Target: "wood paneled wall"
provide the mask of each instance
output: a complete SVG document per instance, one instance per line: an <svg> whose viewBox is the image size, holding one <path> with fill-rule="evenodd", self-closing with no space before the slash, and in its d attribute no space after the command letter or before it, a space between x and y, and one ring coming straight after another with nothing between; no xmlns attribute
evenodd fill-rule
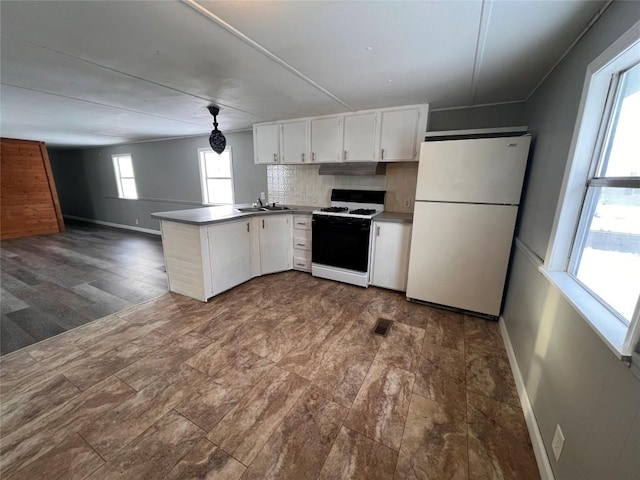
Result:
<svg viewBox="0 0 640 480"><path fill-rule="evenodd" d="M4 239L63 232L64 224L45 143L41 142L1 138L0 143L0 237Z"/></svg>

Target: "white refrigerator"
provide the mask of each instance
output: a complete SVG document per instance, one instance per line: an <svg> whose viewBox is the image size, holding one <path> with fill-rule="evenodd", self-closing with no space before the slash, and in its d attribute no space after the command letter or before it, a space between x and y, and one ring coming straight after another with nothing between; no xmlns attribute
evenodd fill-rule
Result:
<svg viewBox="0 0 640 480"><path fill-rule="evenodd" d="M530 143L530 134L510 137L432 141L422 143L419 164L406 297L496 317L500 311Z"/></svg>

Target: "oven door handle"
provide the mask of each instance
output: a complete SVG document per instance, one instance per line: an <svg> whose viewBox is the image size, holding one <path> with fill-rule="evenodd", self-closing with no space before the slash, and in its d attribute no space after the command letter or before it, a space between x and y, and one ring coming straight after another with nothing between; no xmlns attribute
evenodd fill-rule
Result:
<svg viewBox="0 0 640 480"><path fill-rule="evenodd" d="M360 225L336 224L326 224L318 225L314 224L312 230L317 232L318 231L326 232L334 230L346 231L355 232L370 232L370 225Z"/></svg>

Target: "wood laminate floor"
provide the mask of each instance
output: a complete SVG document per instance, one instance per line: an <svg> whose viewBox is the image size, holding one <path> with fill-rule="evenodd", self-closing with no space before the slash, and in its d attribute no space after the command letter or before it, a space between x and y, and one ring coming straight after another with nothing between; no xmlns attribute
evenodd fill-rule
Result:
<svg viewBox="0 0 640 480"><path fill-rule="evenodd" d="M167 285L160 237L82 223L67 224L65 233L6 240L0 243L0 302L2 306L0 321L0 354L6 354L97 319L166 293Z"/></svg>
<svg viewBox="0 0 640 480"><path fill-rule="evenodd" d="M250 479L535 479L540 478L497 323L409 303L401 294L373 288L365 289L314 278L298 271L259 277L205 303L170 293L0 358L1 409L0 462L2 479ZM379 317L395 320L389 334L383 338L372 334L371 329Z"/></svg>

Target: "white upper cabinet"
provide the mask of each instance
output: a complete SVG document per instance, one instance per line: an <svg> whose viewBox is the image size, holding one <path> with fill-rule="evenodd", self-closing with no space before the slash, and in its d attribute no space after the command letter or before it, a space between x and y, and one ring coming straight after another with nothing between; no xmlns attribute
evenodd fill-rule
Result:
<svg viewBox="0 0 640 480"><path fill-rule="evenodd" d="M341 119L337 116L331 117L323 117L310 120L310 161L314 163L323 163L338 162L340 159L340 150L339 146L340 140L340 131Z"/></svg>
<svg viewBox="0 0 640 480"><path fill-rule="evenodd" d="M308 125L308 121L305 120L301 121L280 123L281 129L281 138L280 159L281 163L296 164L307 163L308 159L308 141L307 137Z"/></svg>
<svg viewBox="0 0 640 480"><path fill-rule="evenodd" d="M291 269L291 215L281 214L275 215L265 215L260 218L260 251L261 273L262 275Z"/></svg>
<svg viewBox="0 0 640 480"><path fill-rule="evenodd" d="M342 160L346 162L367 161L375 161L377 112L370 112L368 113L344 115L344 139L342 156Z"/></svg>
<svg viewBox="0 0 640 480"><path fill-rule="evenodd" d="M268 124L254 125L254 149L255 163L264 164L274 164L279 162L280 151L279 146L279 124L275 123Z"/></svg>
<svg viewBox="0 0 640 480"><path fill-rule="evenodd" d="M417 161L419 145L423 141L427 125L428 105L424 104L371 110L309 118L296 119L254 125L254 147L255 163L266 164L282 163L293 164L347 162L364 162L381 161L386 162Z"/></svg>
<svg viewBox="0 0 640 480"><path fill-rule="evenodd" d="M418 107L407 109L385 110L380 113L381 118L380 151L380 160L385 162L400 161L410 161L417 160L417 138L420 115L420 111Z"/></svg>

